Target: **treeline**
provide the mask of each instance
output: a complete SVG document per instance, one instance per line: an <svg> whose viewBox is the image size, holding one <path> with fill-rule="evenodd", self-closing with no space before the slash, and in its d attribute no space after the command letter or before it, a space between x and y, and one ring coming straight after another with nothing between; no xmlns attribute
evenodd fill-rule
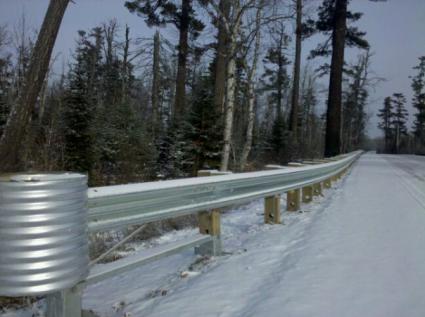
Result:
<svg viewBox="0 0 425 317"><path fill-rule="evenodd" d="M282 164L290 160L334 155L359 148L365 143L365 127L368 119L365 110L368 100L368 90L377 81L369 76L371 55L363 33L349 23L359 20L362 14L349 11L347 0L324 0L318 9L317 18L305 15L303 1L226 0L172 1L136 0L125 2L125 7L145 20L148 26L157 28L152 38L140 38L138 32L113 20L88 30L79 31L72 59L60 74L55 74L51 59L52 42L45 39L55 37L68 0L51 1L37 41L23 32L13 32L4 25L0 30L0 163L4 171L25 170L63 170L88 172L92 185L109 184L189 176L204 168L240 171L256 169L267 163ZM302 43L318 32L329 37L310 54L310 58L332 56L330 64L324 63L318 70L301 61ZM331 77L326 113L320 111L320 93L316 78L327 74ZM176 28L179 34L177 46L163 36L158 27ZM357 61L344 61L344 46L362 48ZM208 39L206 28L215 29L215 38ZM34 67L47 58L47 66L45 70ZM34 78L42 82L34 86Z"/></svg>
<svg viewBox="0 0 425 317"><path fill-rule="evenodd" d="M406 154L414 154L425 155L425 56L419 57L419 64L413 68L416 74L411 78L412 82L411 85L413 92L413 97L411 103L416 110L414 124L410 132L407 125L409 114L406 108L407 99L402 93L395 93L391 96L385 97L383 108L380 109L378 115L380 122L378 126L384 133L384 138L378 149L379 152L397 154L403 153Z"/></svg>

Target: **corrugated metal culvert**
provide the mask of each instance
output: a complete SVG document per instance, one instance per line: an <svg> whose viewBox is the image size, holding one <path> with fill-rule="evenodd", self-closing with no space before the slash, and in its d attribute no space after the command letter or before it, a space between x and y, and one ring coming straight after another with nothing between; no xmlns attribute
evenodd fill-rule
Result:
<svg viewBox="0 0 425 317"><path fill-rule="evenodd" d="M19 174L0 176L0 296L21 296L35 294L39 295L65 289L73 286L87 276L88 272L87 208L87 177L81 174L69 173L58 173L54 174Z"/></svg>

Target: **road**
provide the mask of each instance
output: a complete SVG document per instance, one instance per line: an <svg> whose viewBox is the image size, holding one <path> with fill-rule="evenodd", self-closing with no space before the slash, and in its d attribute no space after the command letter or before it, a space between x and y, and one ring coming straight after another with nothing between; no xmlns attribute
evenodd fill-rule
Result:
<svg viewBox="0 0 425 317"><path fill-rule="evenodd" d="M345 178L332 189L325 192L325 197L309 205L304 205L302 213L283 213L284 225L262 225L262 201L256 202L223 216L223 237L225 249L230 253L221 257L202 261L187 253L165 259L139 269L129 275L118 277L90 287L84 294L84 306L98 312L103 316L195 316L279 316L292 317L333 316L342 317L421 317L425 316L425 187L425 157L364 154Z"/></svg>

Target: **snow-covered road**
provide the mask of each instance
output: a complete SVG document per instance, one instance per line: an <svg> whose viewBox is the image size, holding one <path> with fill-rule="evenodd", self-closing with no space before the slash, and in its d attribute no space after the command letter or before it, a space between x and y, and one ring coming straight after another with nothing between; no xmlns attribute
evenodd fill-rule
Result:
<svg viewBox="0 0 425 317"><path fill-rule="evenodd" d="M121 312L130 312L135 316L306 316L421 317L425 316L425 200L425 158L410 156L383 156L368 154L362 156L345 180L334 189L329 191L322 201L310 207L310 211L300 214L284 215L286 224L282 226L261 226L261 204L257 202L224 217L224 245L231 254L191 269L196 272L183 279L175 271L184 269L194 259L183 255L170 258L152 267L149 279L145 267L139 275L139 293L134 291L134 278L127 278L129 295L124 295ZM86 293L87 305L109 316L110 306L103 301L103 308L97 299L102 286L98 284ZM166 294L146 296L146 281L152 289L165 290ZM175 268L173 273L160 277L162 270L169 270L170 266ZM118 283L122 288L127 280L124 276Z"/></svg>
<svg viewBox="0 0 425 317"><path fill-rule="evenodd" d="M83 302L85 309L92 309L101 316L118 317L232 316L339 317L424 317L425 312L425 157L364 154L348 175L332 189L326 191L324 197L309 205L303 205L302 213L283 213L284 225L262 225L262 201L257 201L222 215L224 248L230 254L207 260L199 260L189 251L149 264L131 272L91 286L85 292ZM158 243L194 234L197 230L186 230L161 236Z"/></svg>

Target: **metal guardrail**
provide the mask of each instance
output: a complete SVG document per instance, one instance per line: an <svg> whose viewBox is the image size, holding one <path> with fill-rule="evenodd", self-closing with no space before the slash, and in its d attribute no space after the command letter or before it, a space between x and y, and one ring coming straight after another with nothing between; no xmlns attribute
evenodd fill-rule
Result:
<svg viewBox="0 0 425 317"><path fill-rule="evenodd" d="M310 202L313 196L321 193L322 186L329 187L363 152L357 152L319 161L305 161L282 168L275 166L276 170L224 175L218 173L210 173L215 177L203 177L125 185L88 188L88 209L87 226L90 233L119 228L129 225L141 224L199 212L200 235L147 251L142 254L131 256L105 266L92 268L88 277L71 287L49 295L47 299L47 317L82 317L81 290L87 285L130 270L140 265L189 248L198 247L198 252L216 255L221 253L220 232L220 213L217 208L243 203L265 197L265 223L280 223L280 194L287 193L287 211L299 210L301 189L303 202ZM43 206L43 195L48 193L39 191L34 195L26 197L31 206ZM26 226L31 232L32 223L38 231L32 208L27 213L22 209L22 217L28 217ZM0 238L8 231L6 218L2 217L0 212ZM5 201L0 201L0 211L7 211L9 207ZM7 272L0 266L0 275L5 277ZM5 249L4 254L13 254L13 250ZM0 198L3 192L0 185ZM0 295L9 295L3 291ZM30 250L34 245L27 245ZM12 294L15 296L27 294Z"/></svg>
<svg viewBox="0 0 425 317"><path fill-rule="evenodd" d="M88 221L89 230L93 232L112 229L135 224L140 224L195 213L199 211L242 203L255 199L281 193L323 181L338 173L354 161L362 153L358 151L345 156L339 160L310 166L292 167L290 169L243 173L210 177L203 177L136 184L111 186L92 188L88 191L89 216Z"/></svg>
<svg viewBox="0 0 425 317"><path fill-rule="evenodd" d="M207 242L211 241L212 237L207 235L199 235L188 238L183 241L178 241L146 250L142 253L127 257L119 261L114 262L95 267L91 270L89 275L81 285L86 285L93 284L108 278L128 271L132 269L169 255L177 253L183 250L201 245Z"/></svg>

